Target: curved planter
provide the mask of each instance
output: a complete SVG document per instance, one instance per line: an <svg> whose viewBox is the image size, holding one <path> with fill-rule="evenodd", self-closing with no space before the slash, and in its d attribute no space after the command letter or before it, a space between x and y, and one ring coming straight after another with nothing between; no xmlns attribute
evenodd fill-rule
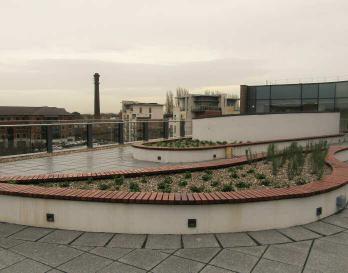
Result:
<svg viewBox="0 0 348 273"><path fill-rule="evenodd" d="M214 146L185 148L179 148L163 147L151 146L144 144L132 144L132 154L135 159L145 161L169 163L176 163L199 162L221 159L231 158L234 156L241 156L245 155L245 150L249 149L254 153L262 153L267 152L268 144L275 143L279 149L283 149L289 146L293 141L304 147L310 142L315 143L325 139L329 144L336 144L344 141L344 134L336 134L334 135L329 135L305 138L280 139L276 140L253 142L237 144L218 145Z"/></svg>
<svg viewBox="0 0 348 273"><path fill-rule="evenodd" d="M348 195L348 165L335 157L336 152L342 161L348 159L347 147L331 147L326 161L332 168L332 174L326 177L322 181L310 183L306 185L280 189L247 190L227 193L220 192L193 194L181 194L149 193L143 192L139 193L90 190L81 190L62 188L48 188L35 186L0 183L0 221L35 226L101 232L163 234L216 233L281 228L308 223L333 214L339 209L336 205L336 198ZM180 166L164 166L166 167L148 169L149 173L177 171ZM241 157L233 162L229 160L222 160L215 164L235 165L243 163L247 160ZM203 168L208 168L204 162L180 167ZM47 222L46 217L47 212L55 215L55 222ZM195 219L197 224L195 228L188 228L188 219ZM322 209L322 215L316 214L318 208ZM27 178L19 181L32 181ZM142 170L132 170L138 173ZM45 180L42 176L41 182Z"/></svg>

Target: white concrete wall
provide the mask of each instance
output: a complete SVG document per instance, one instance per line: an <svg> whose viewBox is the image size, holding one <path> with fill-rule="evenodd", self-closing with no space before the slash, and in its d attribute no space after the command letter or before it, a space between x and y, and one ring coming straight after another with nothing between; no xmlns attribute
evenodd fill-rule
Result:
<svg viewBox="0 0 348 273"><path fill-rule="evenodd" d="M225 141L229 142L238 141L256 141L308 137L339 134L339 125L340 113L292 113L290 114L277 114L229 116L203 119L193 119L193 130L192 137L196 139L214 141Z"/></svg>
<svg viewBox="0 0 348 273"><path fill-rule="evenodd" d="M60 200L9 196L0 196L0 222L6 222L34 226L96 232L102 232L156 234L184 234L207 233L235 232L282 228L309 223L319 219L316 215L316 207L322 207L323 211L321 218L328 216L336 212L336 197L340 195L348 195L348 185L331 192L311 197L262 202L231 204L201 205L166 205L132 204ZM197 219L197 228L191 229L186 226L189 218ZM51 223L46 221L46 213L55 213L55 222Z"/></svg>

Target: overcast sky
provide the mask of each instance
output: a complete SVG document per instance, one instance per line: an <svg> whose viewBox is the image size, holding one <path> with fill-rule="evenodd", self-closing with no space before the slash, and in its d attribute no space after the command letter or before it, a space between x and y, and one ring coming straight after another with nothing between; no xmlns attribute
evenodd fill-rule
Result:
<svg viewBox="0 0 348 273"><path fill-rule="evenodd" d="M225 92L237 93L240 84L250 84L280 81L298 82L308 80L348 79L348 0L152 0L0 0L0 105L59 106L68 110L89 113L93 111L93 72L101 73L101 112L119 112L121 100L139 100L149 102L163 102L167 90L174 90L179 86L198 92L207 89L221 90Z"/></svg>

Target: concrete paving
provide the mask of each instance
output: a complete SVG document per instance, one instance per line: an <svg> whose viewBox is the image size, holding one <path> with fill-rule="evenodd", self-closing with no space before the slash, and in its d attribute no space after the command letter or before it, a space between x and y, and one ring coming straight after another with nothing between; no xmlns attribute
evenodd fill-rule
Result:
<svg viewBox="0 0 348 273"><path fill-rule="evenodd" d="M70 273L185 273L341 273L348 272L348 261L346 257L348 252L348 208L338 214L310 224L283 229L264 231L216 234L184 235L143 235L100 233L39 228L4 223L0 223L0 272L19 273L42 273L46 272L55 273L61 272Z"/></svg>
<svg viewBox="0 0 348 273"><path fill-rule="evenodd" d="M70 173L93 172L112 170L127 169L146 167L154 167L168 164L135 160L132 156L131 149L133 148L129 146L123 146L108 149L74 153L58 155L50 157L35 158L4 163L0 163L0 176L23 175L30 175L56 173Z"/></svg>

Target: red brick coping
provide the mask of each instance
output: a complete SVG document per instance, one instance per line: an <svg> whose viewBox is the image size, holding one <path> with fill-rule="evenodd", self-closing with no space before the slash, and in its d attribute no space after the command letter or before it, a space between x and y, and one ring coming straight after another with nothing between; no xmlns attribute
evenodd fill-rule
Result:
<svg viewBox="0 0 348 273"><path fill-rule="evenodd" d="M213 145L198 147L183 147L179 148L175 147L162 147L147 145L147 144L151 144L165 141L166 142L171 142L176 140L169 139L171 140L153 141L148 142L145 144L143 143L132 144L132 147L149 150L175 151L201 150L215 149L219 148L232 147L238 147L258 145L276 143L280 143L284 142L310 140L322 139L338 137L342 137L345 135L343 134L335 134L333 135L326 135L311 137L292 138L288 139L280 139L270 140L251 142L250 141L241 143L237 143L221 144Z"/></svg>
<svg viewBox="0 0 348 273"><path fill-rule="evenodd" d="M22 185L7 183L0 183L0 194L26 197L52 199L66 200L87 201L122 203L169 204L205 204L236 203L266 201L304 197L316 195L334 190L348 184L348 164L335 159L334 154L341 151L348 150L348 147L336 146L331 146L326 161L332 169L332 173L320 181L312 182L302 186L296 186L288 188L245 190L234 192L191 193L129 192L94 190L84 190L65 188L51 188L28 185ZM64 174L42 175L27 177L18 176L14 177L0 177L0 182L6 182L15 180L19 183L28 183L50 181L72 180L73 178L84 179L92 176L100 178L109 177L118 174L127 175L146 175L171 172L176 171L195 170L231 166L246 163L245 156L237 158L204 163L196 163L188 165L176 166L165 166L157 168L147 168L141 169L84 174ZM258 158L262 158L261 154Z"/></svg>

